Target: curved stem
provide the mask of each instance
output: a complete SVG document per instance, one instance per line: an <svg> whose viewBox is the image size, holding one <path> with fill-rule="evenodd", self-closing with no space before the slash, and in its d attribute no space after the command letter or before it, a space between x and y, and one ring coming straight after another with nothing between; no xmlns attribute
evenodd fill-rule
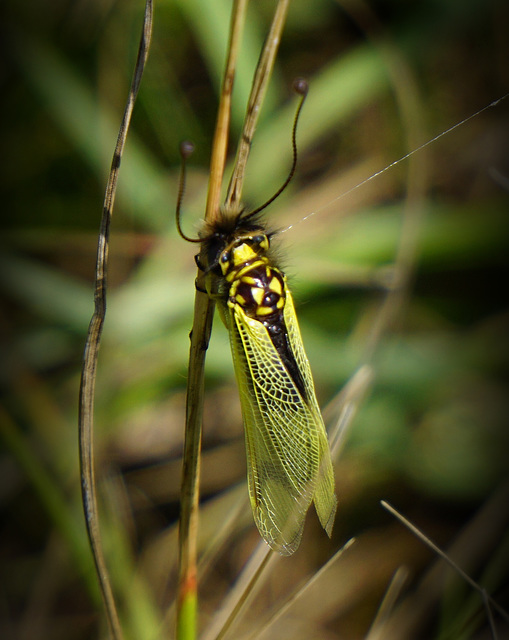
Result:
<svg viewBox="0 0 509 640"><path fill-rule="evenodd" d="M79 438L82 496L87 531L108 619L111 634L114 640L121 640L123 636L108 571L105 563L99 527L94 465L93 414L95 394L95 384L99 346L106 313L106 303L109 231L113 209L120 165L134 106L147 60L152 32L153 14L153 0L146 0L143 26L134 73L118 135L105 194L98 244L94 298L95 308L88 330L81 378L79 402Z"/></svg>

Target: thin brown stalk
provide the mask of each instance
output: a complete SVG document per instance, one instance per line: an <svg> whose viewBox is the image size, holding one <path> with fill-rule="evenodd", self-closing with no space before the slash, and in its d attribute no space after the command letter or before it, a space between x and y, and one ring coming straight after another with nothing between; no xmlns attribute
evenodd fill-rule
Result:
<svg viewBox="0 0 509 640"><path fill-rule="evenodd" d="M198 271L193 323L189 361L186 407L186 422L181 495L181 507L179 531L179 573L177 615L177 639L194 638L196 634L197 592L197 543L201 430L203 409L205 357L210 336L215 305L213 301L202 292L204 288L203 273ZM214 137L205 220L211 223L218 215L228 140L232 94L237 58L247 7L247 0L237 0L233 7L227 58Z"/></svg>
<svg viewBox="0 0 509 640"><path fill-rule="evenodd" d="M292 606L307 594L309 590L319 582L327 572L336 564L346 551L350 549L356 542L355 538L351 538L315 573L301 585L288 595L285 602L281 603L264 625L258 628L250 634L246 640L255 640L255 638L263 637L277 621L284 617L288 613Z"/></svg>
<svg viewBox="0 0 509 640"><path fill-rule="evenodd" d="M108 572L104 558L98 519L98 510L95 479L93 427L93 413L95 393L95 384L99 346L106 313L106 303L109 231L112 215L120 165L134 106L147 60L152 32L153 12L153 0L146 0L143 26L134 73L118 135L105 194L98 244L94 295L95 307L88 331L81 377L79 405L79 436L82 495L87 531L91 547L112 637L116 640L123 638L122 630Z"/></svg>
<svg viewBox="0 0 509 640"><path fill-rule="evenodd" d="M262 540L252 555L218 612L209 626L203 640L222 640L228 633L239 617L241 611L247 603L248 599L256 593L261 585L261 577L266 571L267 567L278 561L279 558Z"/></svg>
<svg viewBox="0 0 509 640"><path fill-rule="evenodd" d="M196 617L196 544L199 488L198 483L200 460L201 426L203 408L204 370L205 355L211 333L214 303L199 290L204 290L203 273L199 271L198 275L189 367L185 444L182 487L182 501L180 525L179 588L177 614L177 637L182 639L190 622L185 619ZM205 220L212 223L218 215L222 181L227 149L231 101L237 55L247 2L236 2L233 11L228 54L223 83L213 146ZM237 205L240 199L245 168L249 152L250 142L255 129L261 105L274 63L290 0L280 0L256 71L247 111L243 134L239 143L239 149L225 207Z"/></svg>
<svg viewBox="0 0 509 640"><path fill-rule="evenodd" d="M446 553L427 536L421 530L386 501L381 501L382 506L397 519L414 535L433 551L438 556L442 559L473 589L479 593L484 603L488 605L488 609L493 609L503 618L509 622L509 613L495 600L488 594L485 588L480 585L468 575L453 558L454 552ZM502 504L507 504L507 498L509 494L509 484L506 484L495 497L498 506ZM499 512L500 521L506 523L508 514ZM496 522L493 528L500 527L500 522ZM486 513L481 512L478 516L478 518L482 517ZM488 617L492 616L490 611ZM486 510L491 505L487 505Z"/></svg>
<svg viewBox="0 0 509 640"><path fill-rule="evenodd" d="M227 60L224 75L213 143L205 218L207 222L213 222L218 214L221 195L221 189L224 172L228 142L231 111L231 104L236 65L241 37L247 9L247 0L236 0L233 9Z"/></svg>
<svg viewBox="0 0 509 640"><path fill-rule="evenodd" d="M388 620L394 609L396 603L401 594L403 588L408 581L409 571L406 567L399 567L396 571L389 585L368 633L365 640L380 640L383 638L385 622Z"/></svg>
<svg viewBox="0 0 509 640"><path fill-rule="evenodd" d="M277 53L289 6L289 0L280 0L277 5L273 20L262 51L254 76L246 113L242 134L239 140L236 158L234 167L228 188L225 204L225 209L236 209L241 201L245 171L254 133L274 64Z"/></svg>

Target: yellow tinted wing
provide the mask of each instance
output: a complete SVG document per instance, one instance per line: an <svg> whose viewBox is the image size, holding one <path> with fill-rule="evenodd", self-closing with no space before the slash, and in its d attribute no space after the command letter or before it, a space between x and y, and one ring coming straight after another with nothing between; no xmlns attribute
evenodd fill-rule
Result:
<svg viewBox="0 0 509 640"><path fill-rule="evenodd" d="M285 555L293 553L300 543L305 515L313 498L321 523L330 535L336 505L332 468L324 426L315 397L309 365L303 349L290 296L288 310L285 306L285 320L289 333L290 342L298 365L303 367L302 373L308 395L307 400L303 399L274 346L266 329L262 323L245 315L237 304L230 311L230 331L232 350L246 432L249 493L255 521L262 537L274 549Z"/></svg>
<svg viewBox="0 0 509 640"><path fill-rule="evenodd" d="M316 423L320 448L320 468L313 500L321 524L329 536L331 535L337 503L336 496L334 492L334 472L332 468L329 445L321 412L316 399L316 395L308 359L304 350L292 296L288 288L286 288L286 300L284 316L291 347L296 361L303 378L309 405L309 409L313 415Z"/></svg>

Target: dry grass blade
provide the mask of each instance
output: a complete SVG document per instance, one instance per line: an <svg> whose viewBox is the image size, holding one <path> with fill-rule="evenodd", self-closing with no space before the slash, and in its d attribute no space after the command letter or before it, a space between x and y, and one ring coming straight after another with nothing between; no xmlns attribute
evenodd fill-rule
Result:
<svg viewBox="0 0 509 640"><path fill-rule="evenodd" d="M275 14L258 64L255 73L246 113L242 136L239 141L236 159L225 202L226 208L235 208L241 201L245 170L254 133L260 112L261 107L271 75L287 13L290 0L279 0Z"/></svg>
<svg viewBox="0 0 509 640"><path fill-rule="evenodd" d="M226 157L229 135L229 130L231 111L231 103L236 64L238 56L241 37L247 9L247 0L235 1L232 11L232 18L230 34L230 40L228 46L228 56L224 74L213 145L209 179L205 220L212 222L218 214L221 195L221 189Z"/></svg>
<svg viewBox="0 0 509 640"><path fill-rule="evenodd" d="M283 617L286 613L300 598L304 597L309 589L316 585L327 570L331 568L350 547L355 544L355 539L353 538L346 542L344 546L339 549L327 562L302 585L289 595L285 602L281 604L272 616L262 627L257 629L254 633L249 636L250 640L263 636L270 628L274 624Z"/></svg>
<svg viewBox="0 0 509 640"><path fill-rule="evenodd" d="M332 410L337 417L333 426L329 431L329 438L333 460L338 458L342 447L345 441L348 431L356 414L360 407L363 399L366 395L372 384L374 376L374 370L372 366L365 364L360 367L353 375L336 397L324 411L324 417L328 417Z"/></svg>
<svg viewBox="0 0 509 640"><path fill-rule="evenodd" d="M399 567L395 573L391 581L371 626L370 630L366 637L366 640L379 640L382 636L385 622L390 616L397 600L400 595L403 588L408 579L409 571L404 567Z"/></svg>
<svg viewBox="0 0 509 640"><path fill-rule="evenodd" d="M416 526L385 501L381 505L399 520L402 524L451 567L468 584L479 593L486 607L488 619L493 634L494 626L491 614L491 609L495 610L505 621L509 621L509 613L494 600L460 565L482 566L485 560L479 541L483 542L483 548L490 549L493 541L503 534L507 526L508 513L507 509L509 490L509 485L505 484L481 510L446 553L431 540ZM407 598L386 623L384 638L405 638L412 634L426 614L434 599L438 597L439 587L443 580L439 565L435 564L422 581L414 597ZM474 540L477 544L477 551L474 555L471 544Z"/></svg>
<svg viewBox="0 0 509 640"><path fill-rule="evenodd" d="M267 578L279 558L268 550L265 544L261 542L223 604L210 626L203 640L213 640L223 637L231 627L247 602L263 585L263 580ZM333 456L337 457L340 445L355 415L362 398L371 384L373 375L372 368L366 365L360 368L340 393L338 398L334 403L334 410L339 416L332 432L334 444L332 448ZM288 607L315 579L319 574L318 572L314 578L293 594L283 607ZM283 613L283 609L268 623L267 627ZM339 557L342 553L351 543L341 549L335 558Z"/></svg>
<svg viewBox="0 0 509 640"><path fill-rule="evenodd" d="M225 637L230 630L232 626L238 619L239 614L247 602L248 599L261 584L260 577L266 571L264 570L279 558L269 549L265 543L260 542L243 571L230 591L227 598L207 629L206 633L203 637L203 640L218 640Z"/></svg>
<svg viewBox="0 0 509 640"><path fill-rule="evenodd" d="M96 370L99 346L106 313L106 297L109 229L112 216L119 170L132 114L148 55L152 31L153 11L152 0L146 1L142 32L135 69L111 165L111 169L106 189L98 244L94 298L95 308L90 324L85 349L80 389L79 414L79 430L80 458L82 481L82 494L87 530L112 636L117 640L123 637L122 631L108 573L104 559L99 528L94 466L93 423L93 414Z"/></svg>
<svg viewBox="0 0 509 640"><path fill-rule="evenodd" d="M226 634L248 601L263 585L263 580L267 579L279 557L271 553L261 541L255 552L231 591L210 626L203 640L214 640ZM333 443L331 448L334 458L338 455L340 446L348 429L352 422L361 401L372 381L373 373L371 366L363 365L354 375L340 393L334 403L334 411L338 416L335 427L331 430L331 434ZM307 586L311 580L291 597L285 606L289 606ZM338 557L346 549L346 545L340 551Z"/></svg>
<svg viewBox="0 0 509 640"><path fill-rule="evenodd" d="M203 407L203 387L205 355L210 335L214 308L213 302L198 289L204 290L203 272L199 271L190 353L186 420L186 433L182 488L182 501L180 531L179 600L177 619L177 635L184 634L184 627L190 624L196 613L196 543L198 508L199 453L201 438L201 419ZM205 221L212 222L218 213L220 193L226 155L232 90L239 44L246 8L246 2L236 2L233 10L230 40L213 145ZM255 74L243 135L241 139L236 165L235 194L240 197L249 144L246 149L245 141L250 141L256 125L258 115L275 59L288 7L288 0L281 0L278 4L269 34ZM185 621L188 605L190 609L188 622Z"/></svg>

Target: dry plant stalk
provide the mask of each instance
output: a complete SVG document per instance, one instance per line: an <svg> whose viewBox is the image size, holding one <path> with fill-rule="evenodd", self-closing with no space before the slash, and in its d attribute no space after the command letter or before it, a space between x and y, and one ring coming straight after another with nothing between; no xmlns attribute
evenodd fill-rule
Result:
<svg viewBox="0 0 509 640"><path fill-rule="evenodd" d="M82 370L79 401L79 438L82 494L87 530L111 634L114 640L121 640L123 636L109 575L104 558L99 525L94 462L93 414L97 363L99 347L106 314L106 305L109 231L113 210L120 165L134 106L147 60L152 32L153 16L153 0L146 0L142 31L134 73L116 144L105 194L98 244L94 295L95 309L88 330Z"/></svg>
<svg viewBox="0 0 509 640"><path fill-rule="evenodd" d="M198 289L203 290L203 275L199 270L197 282L189 361L186 404L186 421L181 496L181 507L179 527L179 574L177 612L177 638L192 637L196 636L197 594L196 547L198 518L200 452L203 410L205 357L210 337L215 303ZM232 94L238 50L247 7L247 0L238 0L233 6L228 52L214 139L209 178L209 186L205 219L211 222L218 213L227 148Z"/></svg>
<svg viewBox="0 0 509 640"><path fill-rule="evenodd" d="M194 315L188 373L188 387L186 405L186 421L179 535L179 579L177 613L177 638L194 637L197 605L196 548L199 490L200 447L203 406L205 354L210 337L215 304L204 292L204 272L198 269ZM236 62L247 5L245 1L234 3L226 64L222 87L211 160L205 222L213 223L219 215L221 190L227 148L232 94ZM274 17L256 72L248 104L244 133L240 140L235 166L230 183L226 204L240 200L245 168L249 153L250 145L275 59L290 0L279 0ZM186 635L192 627L192 635Z"/></svg>

